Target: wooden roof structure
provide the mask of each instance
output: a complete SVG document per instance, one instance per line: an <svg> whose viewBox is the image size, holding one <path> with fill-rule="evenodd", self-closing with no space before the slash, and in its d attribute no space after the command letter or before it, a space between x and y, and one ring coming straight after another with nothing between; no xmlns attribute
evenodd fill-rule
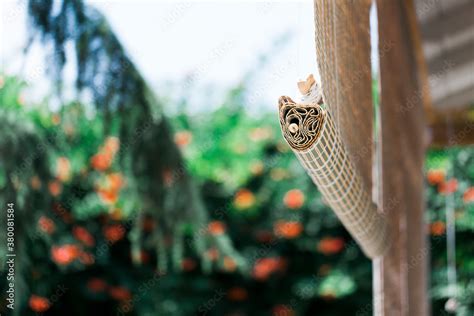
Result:
<svg viewBox="0 0 474 316"><path fill-rule="evenodd" d="M445 146L474 144L474 4L473 0L415 0L415 9L421 37L421 44L426 66L426 75L428 82L430 101L426 106L427 119L430 127L430 139L433 146Z"/></svg>

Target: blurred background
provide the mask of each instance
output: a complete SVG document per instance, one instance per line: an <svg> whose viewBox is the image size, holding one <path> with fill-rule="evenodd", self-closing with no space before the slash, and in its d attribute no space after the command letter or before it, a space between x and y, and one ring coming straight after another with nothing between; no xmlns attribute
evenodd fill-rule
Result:
<svg viewBox="0 0 474 316"><path fill-rule="evenodd" d="M255 2L65 1L6 1L1 4L0 141L0 202L15 204L16 278L15 315L372 315L372 266L323 200L281 136L276 108L279 95L297 96L296 81L312 72L317 75L314 42L313 2ZM471 145L430 148L426 157L426 223L430 241L430 266L430 296L433 315L471 315L474 311L474 186L474 150ZM7 314L7 269L2 267L0 313ZM377 84L377 59L374 55L374 88ZM5 257L6 238L2 235L1 256ZM449 230L455 242L446 239Z"/></svg>

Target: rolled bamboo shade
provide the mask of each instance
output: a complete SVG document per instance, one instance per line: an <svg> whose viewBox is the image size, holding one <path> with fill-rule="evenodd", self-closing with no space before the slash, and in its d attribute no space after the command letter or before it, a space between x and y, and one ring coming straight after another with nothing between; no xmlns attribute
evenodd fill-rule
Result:
<svg viewBox="0 0 474 316"><path fill-rule="evenodd" d="M320 103L304 104L296 104L291 98L284 96L279 99L279 115L283 136L299 160L330 206L344 225L361 247L367 257L374 258L382 255L389 243L389 237L386 223L382 215L378 213L365 186L362 176L352 162L336 128L335 122L330 114L322 105L322 98L317 96L306 98ZM312 89L312 93L318 93L318 89Z"/></svg>

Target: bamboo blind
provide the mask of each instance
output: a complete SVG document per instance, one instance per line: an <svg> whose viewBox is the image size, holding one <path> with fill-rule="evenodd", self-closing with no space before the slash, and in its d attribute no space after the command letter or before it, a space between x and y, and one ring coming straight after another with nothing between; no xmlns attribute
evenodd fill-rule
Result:
<svg viewBox="0 0 474 316"><path fill-rule="evenodd" d="M280 123L284 137L311 178L343 224L359 244L366 255L372 259L382 255L389 242L386 223L382 215L378 211L366 189L362 177L352 162L338 132L334 121L331 115L322 105L322 97L314 96L305 98L316 103L304 104L296 104L291 98L284 96L279 99ZM319 93L318 89L312 89L312 94Z"/></svg>

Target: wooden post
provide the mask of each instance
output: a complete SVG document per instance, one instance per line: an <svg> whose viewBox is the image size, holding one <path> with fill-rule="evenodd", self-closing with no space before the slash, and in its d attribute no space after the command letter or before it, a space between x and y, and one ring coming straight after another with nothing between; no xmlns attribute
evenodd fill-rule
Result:
<svg viewBox="0 0 474 316"><path fill-rule="evenodd" d="M380 179L379 203L387 214L392 233L392 246L383 258L374 261L374 315L402 315L424 316L428 314L427 281L427 265L429 254L426 240L427 236L423 216L423 174L424 146L423 93L419 78L419 65L416 57L413 36L410 26L410 10L414 10L413 3L405 0L395 1L377 0L380 52L381 96L380 119L380 140L381 148L379 165ZM383 50L383 44L390 43L390 50Z"/></svg>

